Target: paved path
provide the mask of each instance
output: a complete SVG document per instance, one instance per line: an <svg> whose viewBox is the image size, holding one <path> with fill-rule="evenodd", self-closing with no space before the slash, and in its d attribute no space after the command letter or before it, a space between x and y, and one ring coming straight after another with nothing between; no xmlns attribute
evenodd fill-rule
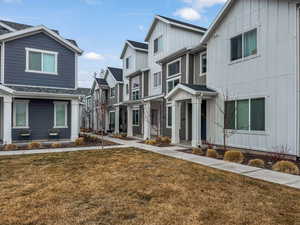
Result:
<svg viewBox="0 0 300 225"><path fill-rule="evenodd" d="M174 146L170 147L158 147L144 144L140 143L139 144L140 140L132 140L128 141L109 137L105 137L106 140L120 144L113 146L107 146L103 149L121 148L125 148L132 147L141 149L167 156L188 161L209 167L242 175L253 178L270 182L284 185L295 188L300 189L300 176L291 175L277 172L270 170L262 169L234 163L232 163L221 160L180 152L177 150L186 149L183 147ZM13 151L4 151L0 152L0 156L16 155L35 154L47 153L60 152L68 152L79 151L94 150L101 149L100 145L99 147L82 147L70 148L48 149L35 150Z"/></svg>

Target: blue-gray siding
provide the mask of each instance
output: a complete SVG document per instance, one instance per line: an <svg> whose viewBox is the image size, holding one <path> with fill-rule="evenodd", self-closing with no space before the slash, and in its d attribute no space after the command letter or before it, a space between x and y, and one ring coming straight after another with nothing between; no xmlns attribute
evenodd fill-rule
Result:
<svg viewBox="0 0 300 225"><path fill-rule="evenodd" d="M49 138L48 133L49 129L52 129L54 125L54 100L49 100L29 99L29 126L32 133L31 137L29 137L33 140L41 140ZM69 101L68 108L68 128L64 129L60 129L60 139L70 139L71 127L71 105ZM20 140L19 134L22 129L12 129L12 140Z"/></svg>
<svg viewBox="0 0 300 225"><path fill-rule="evenodd" d="M46 86L66 88L75 88L75 53L70 50L55 40L51 38L47 35L43 33L39 33L37 34L6 42L5 49L5 83L8 84L29 85L36 86ZM58 52L58 75L52 75L33 73L29 73L25 72L26 64L26 48L32 48L51 51Z"/></svg>

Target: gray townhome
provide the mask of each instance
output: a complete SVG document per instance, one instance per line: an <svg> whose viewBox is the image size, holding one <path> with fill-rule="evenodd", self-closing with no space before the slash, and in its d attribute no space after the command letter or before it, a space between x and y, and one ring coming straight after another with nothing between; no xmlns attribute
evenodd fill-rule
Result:
<svg viewBox="0 0 300 225"><path fill-rule="evenodd" d="M0 21L0 82L0 140L5 144L19 141L36 140L47 140L51 138L60 139L74 140L78 137L79 131L79 101L84 91L78 87L78 58L83 52L77 45L75 41L63 38L57 30L50 29L42 25L34 26L5 21Z"/></svg>

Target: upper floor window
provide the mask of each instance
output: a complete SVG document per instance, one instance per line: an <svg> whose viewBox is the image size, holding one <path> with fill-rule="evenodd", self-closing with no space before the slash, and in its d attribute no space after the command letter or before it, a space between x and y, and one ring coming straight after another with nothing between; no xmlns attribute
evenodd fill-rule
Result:
<svg viewBox="0 0 300 225"><path fill-rule="evenodd" d="M154 73L153 76L154 80L153 85L154 87L158 87L161 86L161 72L156 72L158 73Z"/></svg>
<svg viewBox="0 0 300 225"><path fill-rule="evenodd" d="M132 57L130 56L126 58L126 62L125 63L126 69L130 69L131 67L131 65Z"/></svg>
<svg viewBox="0 0 300 225"><path fill-rule="evenodd" d="M265 98L255 98L253 99L246 99L234 101L229 101L225 102L225 128L228 129L238 130L253 131L265 131Z"/></svg>
<svg viewBox="0 0 300 225"><path fill-rule="evenodd" d="M116 88L114 87L110 89L110 97L115 97L116 92L115 94L116 91Z"/></svg>
<svg viewBox="0 0 300 225"><path fill-rule="evenodd" d="M156 53L162 51L163 47L163 40L162 36L159 37L154 40L154 53Z"/></svg>
<svg viewBox="0 0 300 225"><path fill-rule="evenodd" d="M231 61L233 61L247 57L252 55L256 55L257 53L257 29L254 29L252 30L239 35L232 38L231 39Z"/></svg>
<svg viewBox="0 0 300 225"><path fill-rule="evenodd" d="M58 53L57 52L53 52L35 49L26 48L26 72L44 73L47 74L57 74L57 57Z"/></svg>
<svg viewBox="0 0 300 225"><path fill-rule="evenodd" d="M201 63L200 67L201 65L200 72L201 70L201 75L205 75L207 71L207 55L208 54L205 53L201 54L200 58L201 57L200 61L201 59Z"/></svg>
<svg viewBox="0 0 300 225"><path fill-rule="evenodd" d="M132 92L132 100L139 100L140 98L140 91L138 90L136 90Z"/></svg>
<svg viewBox="0 0 300 225"><path fill-rule="evenodd" d="M176 62L172 62L167 65L167 71L168 77L173 76L179 75L180 73L181 61L179 60L174 61Z"/></svg>

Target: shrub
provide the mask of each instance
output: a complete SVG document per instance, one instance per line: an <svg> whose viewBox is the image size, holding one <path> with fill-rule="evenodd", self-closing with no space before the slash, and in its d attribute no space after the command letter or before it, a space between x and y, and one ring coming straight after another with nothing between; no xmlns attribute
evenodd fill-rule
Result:
<svg viewBox="0 0 300 225"><path fill-rule="evenodd" d="M80 146L84 144L85 142L85 141L83 137L79 137L81 138L77 138L75 141L75 145L77 146Z"/></svg>
<svg viewBox="0 0 300 225"><path fill-rule="evenodd" d="M155 140L156 140L157 143L162 143L162 138L163 137L157 136Z"/></svg>
<svg viewBox="0 0 300 225"><path fill-rule="evenodd" d="M156 145L157 143L157 141L155 140L147 140L146 139L145 144L152 145Z"/></svg>
<svg viewBox="0 0 300 225"><path fill-rule="evenodd" d="M122 133L121 136L122 138L126 138L127 137L127 133Z"/></svg>
<svg viewBox="0 0 300 225"><path fill-rule="evenodd" d="M41 148L42 144L41 146L41 143L37 142L32 142L28 144L27 148L30 149L37 149Z"/></svg>
<svg viewBox="0 0 300 225"><path fill-rule="evenodd" d="M216 150L212 149L208 149L206 153L206 156L212 158L218 158L218 154Z"/></svg>
<svg viewBox="0 0 300 225"><path fill-rule="evenodd" d="M250 160L248 164L250 166L262 168L266 167L265 166L265 162L263 160L259 159L252 159L254 160Z"/></svg>
<svg viewBox="0 0 300 225"><path fill-rule="evenodd" d="M17 145L13 144L7 144L6 146L5 144L4 150L9 151L13 150L17 150L18 149Z"/></svg>
<svg viewBox="0 0 300 225"><path fill-rule="evenodd" d="M224 156L224 160L226 161L238 163L242 163L244 160L244 156L242 152L235 150L229 150L231 151L227 151Z"/></svg>
<svg viewBox="0 0 300 225"><path fill-rule="evenodd" d="M161 140L162 143L166 144L170 144L171 142L171 138L169 137L162 137Z"/></svg>
<svg viewBox="0 0 300 225"><path fill-rule="evenodd" d="M193 150L192 148L192 153L194 154L201 155L201 156L205 155L205 154L202 149L198 148L194 148Z"/></svg>
<svg viewBox="0 0 300 225"><path fill-rule="evenodd" d="M299 170L298 166L294 163L289 161L281 161L277 162L277 163L273 165L272 169L275 171L287 173L297 175L299 174Z"/></svg>
<svg viewBox="0 0 300 225"><path fill-rule="evenodd" d="M57 142L58 143L53 143L51 144L51 148L61 148L62 146L62 144Z"/></svg>

